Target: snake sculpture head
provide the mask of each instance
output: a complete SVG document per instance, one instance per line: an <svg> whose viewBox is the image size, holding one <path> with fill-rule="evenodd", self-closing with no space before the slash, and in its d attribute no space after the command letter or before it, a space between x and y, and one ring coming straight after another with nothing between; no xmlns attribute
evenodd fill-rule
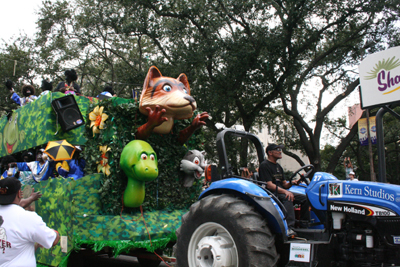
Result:
<svg viewBox="0 0 400 267"><path fill-rule="evenodd" d="M120 159L120 165L125 174L128 176L128 183L123 196L124 206L132 208L138 207L143 203L145 195L145 183L152 181L158 177L158 165L156 153L155 153L153 148L147 142L140 140L134 140L127 144L122 151Z"/></svg>

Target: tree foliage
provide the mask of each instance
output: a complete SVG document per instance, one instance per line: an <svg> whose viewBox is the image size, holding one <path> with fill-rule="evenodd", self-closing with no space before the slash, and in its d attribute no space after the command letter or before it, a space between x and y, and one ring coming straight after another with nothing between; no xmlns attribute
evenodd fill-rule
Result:
<svg viewBox="0 0 400 267"><path fill-rule="evenodd" d="M15 92L21 96L21 88L23 84L34 84L33 79L34 81L35 74L34 70L36 61L34 52L33 54L33 44L31 40L25 36L21 36L9 43L4 43L0 49L0 116L19 107L10 98L11 95L8 89L6 88L5 83L8 79L12 81Z"/></svg>
<svg viewBox="0 0 400 267"><path fill-rule="evenodd" d="M377 51L386 47L385 40L397 30L394 26L398 16L396 1L368 1L364 0L352 1L264 1L226 1L222 0L208 1L157 1L151 0L131 1L127 0L122 2L125 8L125 13L116 19L116 23L126 34L142 33L158 46L158 54L164 58L165 65L178 71L185 70L196 86L194 92L199 105L206 108L213 116L214 122L222 122L228 127L241 122L247 131L272 107L271 102L279 97L278 104L283 106L284 111L290 118L286 123L293 125L299 137L299 142L312 163L320 171L320 142L323 128L326 123L332 125L331 115L333 108L358 87L358 81L355 68L365 54Z"/></svg>
<svg viewBox="0 0 400 267"><path fill-rule="evenodd" d="M69 68L75 68L80 76L79 81L84 93L90 96L95 96L102 91L105 85L112 85L118 96L132 97L132 89L140 89L149 65L147 57L148 52L152 50L152 45L141 34L123 34L113 22L114 17L124 13L123 9L116 3L108 3L104 1L81 0L79 1L62 1L52 2L47 0L39 13L38 25L40 30L37 35L36 44L40 48L41 72L50 75L56 80L64 80L63 71Z"/></svg>
<svg viewBox="0 0 400 267"><path fill-rule="evenodd" d="M400 172L398 161L399 163L400 149L399 135L400 127L400 121L395 117L389 113L386 113L383 118L385 153L386 169L386 178L387 182L395 184L400 184ZM334 175L341 175L339 177L343 177L344 169L343 164L344 157L350 157L355 169L356 176L361 180L367 181L371 181L370 166L370 155L368 146L361 146L357 134L351 139L342 156L339 160L339 164L333 172ZM378 175L379 171L377 149L377 145L372 145L372 157L374 164L373 168L379 182ZM325 147L323 154L328 155L332 158L336 151L332 151L329 153ZM379 109L375 108L371 112L370 116L374 116ZM327 156L323 162L330 165L329 156ZM400 108L398 106L393 110L397 113L400 113ZM333 165L327 168L332 168ZM354 127L358 129L357 125Z"/></svg>
<svg viewBox="0 0 400 267"><path fill-rule="evenodd" d="M357 88L358 83L356 67L365 55L398 44L398 12L397 1L368 1L364 0L344 1L277 0L273 1L205 0L178 0L168 1L146 0L79 0L73 2L69 1L45 2L40 12L39 27L36 43L40 50L42 72L60 79L63 70L73 64L77 67L86 94L96 95L104 83L113 83L118 86L119 93L129 95L130 90L139 87L149 66L156 65L162 72L174 77L184 72L189 78L194 96L200 109L208 111L213 117L208 123L211 137L216 135L215 122L222 122L228 127L241 123L247 131L263 123L277 130L278 138L286 143L288 148L301 149L315 166L317 170L321 170L321 140L324 136L323 129L328 129L339 144L335 158L337 162L354 133L350 128L343 131L344 120L335 116L335 107ZM264 120L284 111L285 115L278 119ZM241 159L247 159L247 149L241 149Z"/></svg>

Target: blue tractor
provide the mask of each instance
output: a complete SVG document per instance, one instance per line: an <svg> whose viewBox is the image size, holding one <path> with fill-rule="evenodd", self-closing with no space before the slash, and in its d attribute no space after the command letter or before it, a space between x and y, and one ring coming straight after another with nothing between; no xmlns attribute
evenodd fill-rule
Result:
<svg viewBox="0 0 400 267"><path fill-rule="evenodd" d="M235 267L310 266L400 266L400 186L382 183L339 180L331 174L320 172L314 173L312 165L305 166L297 171L291 179L299 175L303 183L289 189L307 195L311 208L311 220L300 228L296 229L297 237L291 238L287 236L288 228L285 219L286 210L280 201L270 192L262 186L263 182L237 176L228 161L225 138L229 136L240 138L246 138L253 143L256 149L259 162L263 161L265 157L264 149L260 141L254 134L230 129L225 129L217 135L217 149L219 157L219 169L216 165L211 168L212 180L210 187L203 192L198 200L182 218L182 224L177 233L176 255L178 267Z"/></svg>

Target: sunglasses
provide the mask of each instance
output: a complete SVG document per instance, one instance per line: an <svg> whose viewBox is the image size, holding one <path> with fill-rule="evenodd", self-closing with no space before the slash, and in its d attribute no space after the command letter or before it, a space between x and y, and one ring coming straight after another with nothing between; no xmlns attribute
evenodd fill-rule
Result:
<svg viewBox="0 0 400 267"><path fill-rule="evenodd" d="M273 150L281 152L283 150L281 148L277 148Z"/></svg>

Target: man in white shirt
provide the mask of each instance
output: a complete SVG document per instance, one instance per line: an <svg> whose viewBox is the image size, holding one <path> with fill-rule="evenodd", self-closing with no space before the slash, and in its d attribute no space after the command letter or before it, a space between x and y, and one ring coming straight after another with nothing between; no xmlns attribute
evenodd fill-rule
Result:
<svg viewBox="0 0 400 267"><path fill-rule="evenodd" d="M40 216L34 212L27 211L20 206L22 197L21 184L18 179L12 177L0 180L0 267L36 267L35 250L35 242L41 246L48 249L56 245L59 241L60 237L57 231L47 227Z"/></svg>
<svg viewBox="0 0 400 267"><path fill-rule="evenodd" d="M349 180L352 181L359 181L357 180L359 179L355 178L355 174L352 170L349 174Z"/></svg>

